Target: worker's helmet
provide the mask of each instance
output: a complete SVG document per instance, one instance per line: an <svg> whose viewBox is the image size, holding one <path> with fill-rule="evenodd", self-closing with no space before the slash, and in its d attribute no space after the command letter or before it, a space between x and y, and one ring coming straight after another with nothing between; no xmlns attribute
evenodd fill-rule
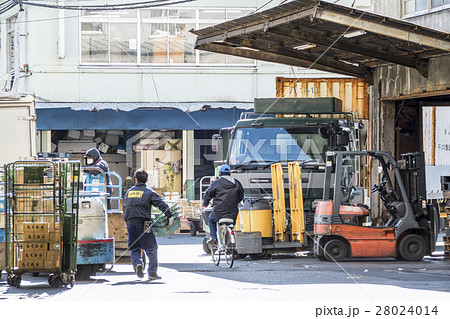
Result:
<svg viewBox="0 0 450 319"><path fill-rule="evenodd" d="M230 173L231 170L229 165L225 164L221 166L219 170L219 173Z"/></svg>

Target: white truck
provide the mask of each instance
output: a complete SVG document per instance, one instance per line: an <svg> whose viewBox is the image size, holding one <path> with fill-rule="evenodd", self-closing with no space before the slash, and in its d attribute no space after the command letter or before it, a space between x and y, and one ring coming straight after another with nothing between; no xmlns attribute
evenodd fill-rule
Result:
<svg viewBox="0 0 450 319"><path fill-rule="evenodd" d="M36 115L34 97L27 94L21 94L0 92L0 186L0 277L2 269L5 269L5 225L4 202L3 173L3 164L21 159L24 159L36 156Z"/></svg>
<svg viewBox="0 0 450 319"><path fill-rule="evenodd" d="M34 97L26 94L0 93L0 163L3 167L3 164L25 158L36 156L36 115Z"/></svg>

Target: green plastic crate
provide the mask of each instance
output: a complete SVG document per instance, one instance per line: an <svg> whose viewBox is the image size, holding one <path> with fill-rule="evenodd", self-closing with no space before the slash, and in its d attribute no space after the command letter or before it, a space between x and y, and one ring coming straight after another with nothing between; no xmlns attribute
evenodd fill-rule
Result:
<svg viewBox="0 0 450 319"><path fill-rule="evenodd" d="M172 234L178 230L181 226L181 220L180 220L178 207L174 207L172 210L173 223L169 225L169 220L164 216L160 216L163 213L157 209L152 209L152 220L154 223L152 227L153 234L157 237L166 237Z"/></svg>

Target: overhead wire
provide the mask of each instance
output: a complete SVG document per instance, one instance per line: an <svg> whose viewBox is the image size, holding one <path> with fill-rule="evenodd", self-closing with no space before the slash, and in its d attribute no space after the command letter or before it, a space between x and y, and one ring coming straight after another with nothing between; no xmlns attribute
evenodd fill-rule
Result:
<svg viewBox="0 0 450 319"><path fill-rule="evenodd" d="M114 11L132 9L148 8L157 7L162 7L171 5L180 4L196 1L197 0L155 0L138 2L130 3L108 4L102 5L81 5L75 6L40 3L29 1L18 0L17 3L25 5L32 6L47 8L56 9L70 10L81 11Z"/></svg>

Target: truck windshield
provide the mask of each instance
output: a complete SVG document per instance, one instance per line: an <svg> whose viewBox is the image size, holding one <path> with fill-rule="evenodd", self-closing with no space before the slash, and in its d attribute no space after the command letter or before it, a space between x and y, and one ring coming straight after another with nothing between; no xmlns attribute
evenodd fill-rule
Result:
<svg viewBox="0 0 450 319"><path fill-rule="evenodd" d="M237 128L233 137L228 159L229 165L263 165L275 162L288 162L292 161L324 163L324 154L326 150L327 140L323 139L318 133L317 127L309 127L304 126L300 127L287 128L277 127L249 128Z"/></svg>

